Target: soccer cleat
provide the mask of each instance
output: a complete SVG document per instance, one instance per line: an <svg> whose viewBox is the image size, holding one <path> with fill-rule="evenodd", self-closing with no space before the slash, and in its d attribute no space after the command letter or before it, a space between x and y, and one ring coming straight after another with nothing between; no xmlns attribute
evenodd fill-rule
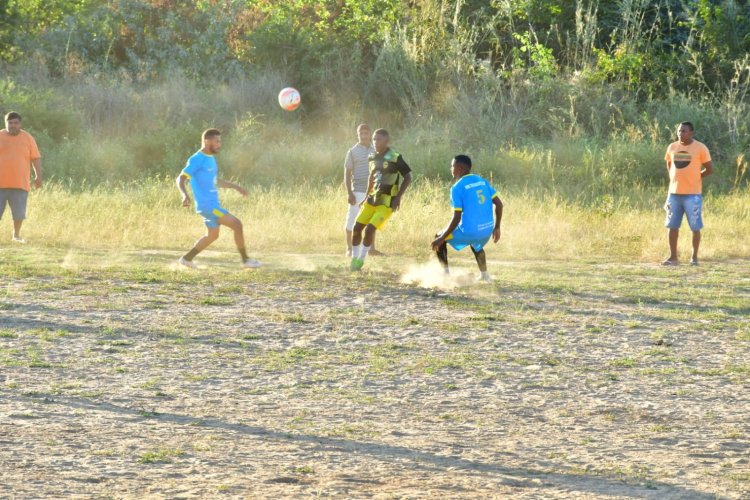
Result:
<svg viewBox="0 0 750 500"><path fill-rule="evenodd" d="M479 279L479 281L483 282L488 283L492 282L492 278L488 272L481 272Z"/></svg>
<svg viewBox="0 0 750 500"><path fill-rule="evenodd" d="M193 269L197 269L197 268L196 264L191 261L184 258L184 256L178 260L178 264L183 267Z"/></svg>
<svg viewBox="0 0 750 500"><path fill-rule="evenodd" d="M364 264L364 260L354 257L356 258L352 258L350 266L350 270L353 271L360 271L362 268Z"/></svg>
<svg viewBox="0 0 750 500"><path fill-rule="evenodd" d="M256 260L252 259L248 259L244 261L243 266L246 268L252 268L250 269L260 268L262 265L262 263Z"/></svg>

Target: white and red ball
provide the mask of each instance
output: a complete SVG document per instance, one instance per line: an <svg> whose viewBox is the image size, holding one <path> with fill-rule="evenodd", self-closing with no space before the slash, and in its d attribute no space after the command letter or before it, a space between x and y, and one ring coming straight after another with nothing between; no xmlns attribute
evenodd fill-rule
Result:
<svg viewBox="0 0 750 500"><path fill-rule="evenodd" d="M278 100L279 104L284 110L289 111L293 111L298 108L301 103L301 98L300 94L296 89L291 87L288 87L281 90L278 96Z"/></svg>

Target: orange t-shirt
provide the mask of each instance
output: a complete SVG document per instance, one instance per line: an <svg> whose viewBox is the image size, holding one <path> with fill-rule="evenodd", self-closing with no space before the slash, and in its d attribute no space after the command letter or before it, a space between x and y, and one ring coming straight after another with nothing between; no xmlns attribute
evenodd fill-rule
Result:
<svg viewBox="0 0 750 500"><path fill-rule="evenodd" d="M34 139L30 134L23 130L16 136L9 134L7 130L0 130L0 188L7 188L22 189L28 191L30 190L30 174L31 160L38 159L41 157L36 143Z"/></svg>
<svg viewBox="0 0 750 500"><path fill-rule="evenodd" d="M669 173L670 179L669 194L702 194L702 182L701 171L705 163L712 161L708 148L697 140L693 140L690 144L686 145L682 144L678 141L669 145L666 152L665 159L669 165Z"/></svg>

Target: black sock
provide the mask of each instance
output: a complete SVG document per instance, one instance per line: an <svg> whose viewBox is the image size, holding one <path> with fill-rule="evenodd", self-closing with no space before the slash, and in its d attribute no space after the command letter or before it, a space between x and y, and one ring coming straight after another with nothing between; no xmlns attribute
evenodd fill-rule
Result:
<svg viewBox="0 0 750 500"><path fill-rule="evenodd" d="M486 255L484 249L478 252L471 246L470 247L474 255L478 265L481 272L487 272Z"/></svg>
<svg viewBox="0 0 750 500"><path fill-rule="evenodd" d="M182 257L188 261L192 261L195 256L199 253L199 250L198 250L194 247Z"/></svg>
<svg viewBox="0 0 750 500"><path fill-rule="evenodd" d="M449 267L448 264L447 243L443 242L443 244L436 250L436 254L438 258L444 269L446 269Z"/></svg>
<svg viewBox="0 0 750 500"><path fill-rule="evenodd" d="M241 256L242 260L243 263L247 261L248 259L247 253L245 248L240 248L238 249Z"/></svg>

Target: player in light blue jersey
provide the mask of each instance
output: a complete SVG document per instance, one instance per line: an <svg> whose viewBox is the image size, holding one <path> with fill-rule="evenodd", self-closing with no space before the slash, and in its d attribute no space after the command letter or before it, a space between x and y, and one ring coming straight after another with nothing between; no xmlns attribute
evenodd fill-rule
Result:
<svg viewBox="0 0 750 500"><path fill-rule="evenodd" d="M486 256L484 247L491 237L496 244L501 236L500 226L503 212L503 205L497 193L486 179L471 173L472 163L467 155L458 155L452 159L451 173L455 182L451 189L450 195L453 218L445 229L438 233L431 245L444 269L448 273L447 243L457 251L469 246L474 254L481 273L480 278L483 282L492 280L487 272Z"/></svg>
<svg viewBox="0 0 750 500"><path fill-rule="evenodd" d="M247 197L248 191L236 184L218 178L218 169L215 157L221 147L221 132L216 129L208 129L202 133L202 148L189 158L185 167L177 178L177 185L182 197L182 205L186 207L190 206L190 198L184 184L189 180L195 203L196 212L202 216L208 232L196 242L193 248L179 259L179 264L184 267L195 268L193 258L217 239L219 235L220 225L226 226L233 230L235 242L243 262L243 267L254 268L260 267L261 263L248 257L246 251L242 223L219 204L218 187L235 189L243 196Z"/></svg>

